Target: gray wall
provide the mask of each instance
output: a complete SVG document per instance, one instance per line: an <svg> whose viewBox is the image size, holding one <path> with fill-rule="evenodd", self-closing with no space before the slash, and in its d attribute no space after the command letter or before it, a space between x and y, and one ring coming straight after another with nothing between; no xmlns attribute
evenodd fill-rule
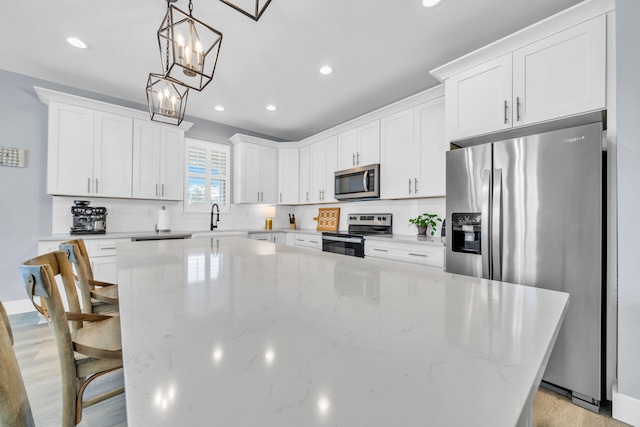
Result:
<svg viewBox="0 0 640 427"><path fill-rule="evenodd" d="M640 227L639 223L640 209L640 121L640 51L637 44L640 39L640 2L636 0L618 0L616 4L617 26L617 86L618 132L618 256L618 392L640 400L640 253L638 246L640 239Z"/></svg>
<svg viewBox="0 0 640 427"><path fill-rule="evenodd" d="M27 162L25 168L0 166L0 300L6 302L27 299L18 275L18 267L21 262L37 255L36 237L51 235L52 207L52 199L46 192L47 119L48 115L47 106L41 103L33 89L33 85L145 111L146 106L34 78L0 69L0 146L23 148L27 150ZM187 116L186 120L195 123L186 137L228 144L228 138L236 133L241 133L273 139L267 136L225 125Z"/></svg>

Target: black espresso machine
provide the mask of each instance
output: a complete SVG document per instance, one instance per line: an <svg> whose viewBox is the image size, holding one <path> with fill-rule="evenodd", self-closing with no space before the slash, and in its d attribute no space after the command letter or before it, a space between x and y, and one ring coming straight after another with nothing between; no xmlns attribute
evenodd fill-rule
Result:
<svg viewBox="0 0 640 427"><path fill-rule="evenodd" d="M105 207L89 207L90 202L83 200L75 200L71 210L73 221L70 234L106 234L106 219L107 211Z"/></svg>

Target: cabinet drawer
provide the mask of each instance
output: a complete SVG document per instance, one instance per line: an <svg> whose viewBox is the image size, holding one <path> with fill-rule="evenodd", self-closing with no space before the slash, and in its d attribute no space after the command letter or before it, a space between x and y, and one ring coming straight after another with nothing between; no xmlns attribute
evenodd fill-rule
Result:
<svg viewBox="0 0 640 427"><path fill-rule="evenodd" d="M322 235L310 235L296 234L295 236L294 245L296 246L312 248L322 250Z"/></svg>
<svg viewBox="0 0 640 427"><path fill-rule="evenodd" d="M369 240L365 242L365 257L369 257L406 262L416 264L442 268L444 267L444 247L420 244L381 242Z"/></svg>
<svg viewBox="0 0 640 427"><path fill-rule="evenodd" d="M84 241L88 254L90 258L98 257L115 256L116 254L116 243L126 241L130 241L130 239L88 239Z"/></svg>

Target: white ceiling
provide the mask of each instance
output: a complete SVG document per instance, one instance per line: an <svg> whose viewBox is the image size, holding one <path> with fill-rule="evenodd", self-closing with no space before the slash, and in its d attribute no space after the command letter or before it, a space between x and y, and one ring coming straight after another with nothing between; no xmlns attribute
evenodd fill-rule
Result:
<svg viewBox="0 0 640 427"><path fill-rule="evenodd" d="M212 82L201 92L190 91L187 115L230 125L284 140L298 140L438 84L428 71L575 4L581 0L444 0L434 8L424 8L419 0L274 0L257 23L217 0L193 0L193 15L224 34L217 69ZM1 0L0 5L0 68L146 105L145 85L149 72L162 72L156 34L166 10L165 0L119 0L103 1L69 0ZM65 38L73 34L90 44L91 49L82 51L67 45ZM333 75L321 76L317 70L324 64L334 67ZM177 0L176 7L188 11L188 0ZM271 103L277 105L278 111L269 112L264 107ZM225 107L225 112L216 112L213 107L219 104Z"/></svg>

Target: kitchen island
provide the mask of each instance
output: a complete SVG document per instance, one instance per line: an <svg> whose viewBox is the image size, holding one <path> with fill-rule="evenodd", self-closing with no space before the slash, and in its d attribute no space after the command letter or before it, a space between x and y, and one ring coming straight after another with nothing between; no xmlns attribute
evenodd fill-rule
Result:
<svg viewBox="0 0 640 427"><path fill-rule="evenodd" d="M252 426L505 426L526 425L530 422L532 403L568 304L568 294L445 273L435 269L357 258L234 237L205 239L117 243L117 261L128 425L132 427L189 425Z"/></svg>

